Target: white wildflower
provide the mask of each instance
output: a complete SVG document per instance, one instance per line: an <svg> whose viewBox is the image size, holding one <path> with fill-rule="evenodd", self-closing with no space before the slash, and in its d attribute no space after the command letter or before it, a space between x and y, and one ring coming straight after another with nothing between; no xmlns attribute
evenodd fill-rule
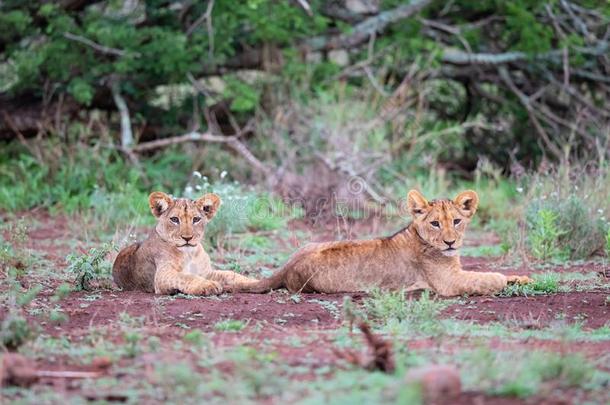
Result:
<svg viewBox="0 0 610 405"><path fill-rule="evenodd" d="M516 190L518 193L521 193L525 190L521 187L517 187Z"/></svg>
<svg viewBox="0 0 610 405"><path fill-rule="evenodd" d="M193 192L193 187L191 186L186 186L185 191L185 193L189 194Z"/></svg>
<svg viewBox="0 0 610 405"><path fill-rule="evenodd" d="M197 185L196 184L195 189L198 191L202 190L202 186L201 185Z"/></svg>
<svg viewBox="0 0 610 405"><path fill-rule="evenodd" d="M603 214L604 210L603 212L603 209L599 208L601 209L599 209L596 211L600 214Z"/></svg>
<svg viewBox="0 0 610 405"><path fill-rule="evenodd" d="M228 175L226 174L228 174L226 170L223 170L220 174L220 178L223 179Z"/></svg>
<svg viewBox="0 0 610 405"><path fill-rule="evenodd" d="M200 179L202 178L202 174L198 171L193 171L193 174L192 172L193 177L195 177Z"/></svg>

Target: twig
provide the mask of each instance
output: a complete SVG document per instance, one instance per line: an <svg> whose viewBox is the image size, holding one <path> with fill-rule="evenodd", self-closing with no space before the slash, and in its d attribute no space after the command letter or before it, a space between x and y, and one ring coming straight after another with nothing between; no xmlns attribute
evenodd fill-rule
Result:
<svg viewBox="0 0 610 405"><path fill-rule="evenodd" d="M99 377L103 374L99 372L73 371L53 371L39 370L35 370L34 373L36 377L43 378L65 378L74 379L91 378L95 378Z"/></svg>
<svg viewBox="0 0 610 405"><path fill-rule="evenodd" d="M127 51L115 48L108 47L97 43L87 38L68 32L64 32L63 36L67 39L86 45L101 53L114 55L120 57L128 55L131 55L135 57L139 57L142 55L140 53L136 52Z"/></svg>

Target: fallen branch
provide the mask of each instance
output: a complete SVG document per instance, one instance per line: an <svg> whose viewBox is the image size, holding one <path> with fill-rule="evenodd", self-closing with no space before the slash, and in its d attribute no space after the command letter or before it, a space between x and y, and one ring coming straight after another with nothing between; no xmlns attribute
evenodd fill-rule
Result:
<svg viewBox="0 0 610 405"><path fill-rule="evenodd" d="M271 175L271 169L261 161L253 155L250 151L239 139L244 134L253 130L253 121L250 121L234 135L228 136L220 135L209 132L202 133L195 131L179 136L167 138L141 143L129 149L121 148L125 152L129 151L133 153L140 153L173 145L188 142L205 142L224 143L239 154L255 169L262 174L267 176Z"/></svg>
<svg viewBox="0 0 610 405"><path fill-rule="evenodd" d="M302 47L310 51L319 51L346 48L352 48L366 43L371 36L377 33L382 33L391 24L414 15L430 4L432 0L414 0L409 4L403 5L390 10L385 11L375 16L368 18L354 26L350 32L329 37L325 36L318 36L305 41Z"/></svg>
<svg viewBox="0 0 610 405"><path fill-rule="evenodd" d="M564 50L562 49L531 55L524 52L508 52L495 54L489 53L470 53L452 49L448 49L443 52L442 62L458 65L500 65L533 59L534 60L551 60L556 59L559 63L563 58ZM602 56L607 54L609 47L608 42L601 41L596 47L580 47L576 49L584 54L591 56Z"/></svg>
<svg viewBox="0 0 610 405"><path fill-rule="evenodd" d="M64 32L63 36L67 39L83 44L90 47L99 52L105 54L109 54L121 57L127 55L131 55L135 57L139 57L142 55L140 53L136 52L127 51L115 48L108 47L97 43L87 38L68 32Z"/></svg>

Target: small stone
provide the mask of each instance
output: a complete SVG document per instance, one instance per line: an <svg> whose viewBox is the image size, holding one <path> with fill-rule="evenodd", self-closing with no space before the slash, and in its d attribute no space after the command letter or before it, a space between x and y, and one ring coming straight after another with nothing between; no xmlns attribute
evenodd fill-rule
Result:
<svg viewBox="0 0 610 405"><path fill-rule="evenodd" d="M92 368L96 369L97 370L103 370L107 369L112 365L112 361L109 357L105 356L98 356L93 359L91 363Z"/></svg>
<svg viewBox="0 0 610 405"><path fill-rule="evenodd" d="M407 383L416 383L421 385L422 394L426 403L446 403L447 400L457 397L461 391L461 381L459 372L454 366L448 365L429 365L412 369L407 373L406 378Z"/></svg>

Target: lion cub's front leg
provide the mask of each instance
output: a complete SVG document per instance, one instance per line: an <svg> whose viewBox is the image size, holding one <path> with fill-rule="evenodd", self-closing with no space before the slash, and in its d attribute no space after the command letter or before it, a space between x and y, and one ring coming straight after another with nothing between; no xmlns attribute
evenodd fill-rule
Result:
<svg viewBox="0 0 610 405"><path fill-rule="evenodd" d="M510 284L524 285L527 284L532 283L533 281L530 277L526 276L510 275L512 276L506 276L507 278L507 283Z"/></svg>
<svg viewBox="0 0 610 405"><path fill-rule="evenodd" d="M206 279L200 276L184 274L172 268L159 268L155 275L154 285L156 294L171 294L177 291L191 295L213 295L220 294L223 290L221 285L215 281Z"/></svg>
<svg viewBox="0 0 610 405"><path fill-rule="evenodd" d="M482 272L460 271L454 276L452 281L449 285L449 290L447 295L460 295L464 294L483 295L492 295L500 292L509 284L515 284L524 285L533 281L527 276L506 276L500 273L490 272Z"/></svg>

